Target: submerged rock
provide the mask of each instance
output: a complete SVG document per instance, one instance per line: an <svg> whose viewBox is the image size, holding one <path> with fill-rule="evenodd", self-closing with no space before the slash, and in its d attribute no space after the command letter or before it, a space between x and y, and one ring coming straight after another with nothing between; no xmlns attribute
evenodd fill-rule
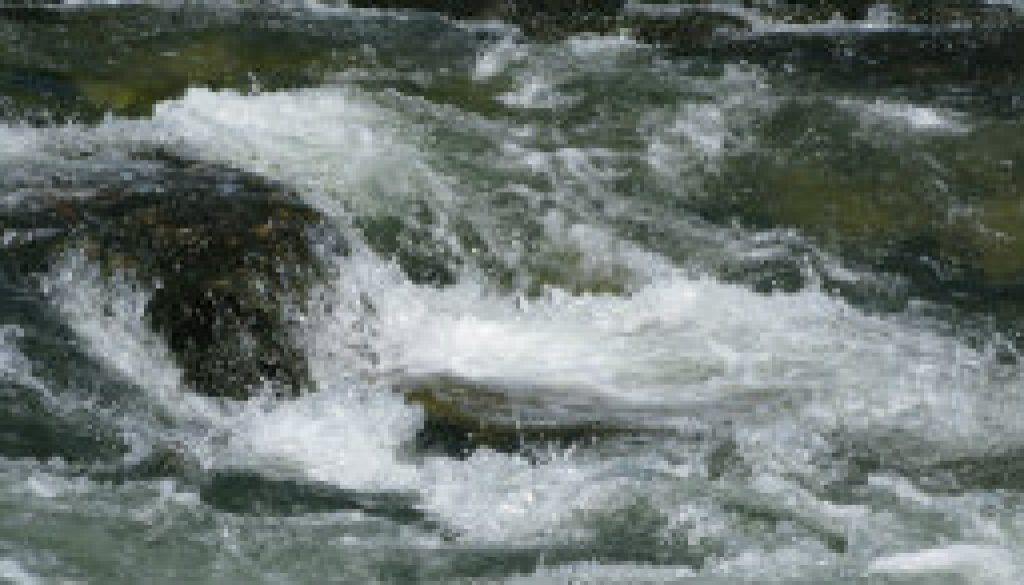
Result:
<svg viewBox="0 0 1024 585"><path fill-rule="evenodd" d="M418 405L424 410L424 424L416 435L414 447L421 452L439 452L449 456L466 457L482 447L508 453L528 453L534 448L555 445L561 448L592 443L613 438L641 437L656 434L658 430L617 424L612 422L587 418L585 413L566 412L563 417L552 419L551 412L540 399L514 398L494 386L449 376L435 376L426 378L407 380L399 385L399 390L408 402Z"/></svg>
<svg viewBox="0 0 1024 585"><path fill-rule="evenodd" d="M1017 323L1024 312L1024 211L1020 169L1024 147L1013 132L994 127L979 130L959 125L960 119L940 108L901 109L902 105L850 100L837 104L810 101L780 108L761 130L762 149L729 157L725 172L709 180L709 194L695 203L696 211L719 224L737 221L759 229L796 229L850 264L876 273L896 275L903 281L904 297L929 299ZM925 119L930 125L917 127L914 116Z"/></svg>
<svg viewBox="0 0 1024 585"><path fill-rule="evenodd" d="M155 103L180 96L189 87L258 91L305 86L322 81L325 74L372 61L359 42L327 27L290 23L268 6L252 13L219 11L210 6L191 12L156 6L102 6L72 7L52 6L0 8L0 97L0 115L41 120L97 120L109 112L121 115L148 115Z"/></svg>
<svg viewBox="0 0 1024 585"><path fill-rule="evenodd" d="M413 495L396 492L362 492L340 488L329 484L288 478L284 479L268 477L253 472L237 471L220 471L213 474L202 485L200 493L203 501L219 510L236 514L285 516L342 511L357 511L364 514L388 519L397 523L418 525L428 528L437 528L419 508L417 499Z"/></svg>

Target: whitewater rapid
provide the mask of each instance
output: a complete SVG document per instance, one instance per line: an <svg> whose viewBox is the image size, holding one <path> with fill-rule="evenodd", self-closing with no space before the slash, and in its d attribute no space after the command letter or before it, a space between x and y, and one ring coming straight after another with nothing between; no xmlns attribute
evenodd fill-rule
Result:
<svg viewBox="0 0 1024 585"><path fill-rule="evenodd" d="M957 335L922 302L889 313L854 304L824 283L880 280L790 231L719 225L678 210L677 203L699 200L733 154L760 149L753 130L787 99L756 66L728 65L711 74L683 76L649 47L620 37L584 36L542 46L505 38L481 47L466 71L467 83L488 88L492 101L476 110L395 91L366 89L340 75L322 87L274 91L193 88L155 105L151 116L37 127L11 122L0 124L1 205L7 208L91 195L105 176L147 177L157 152L197 164L236 169L298 194L349 244L344 254L322 249L329 274L294 311L294 332L310 365L309 387L294 401L263 395L239 403L198 395L188 388L168 346L144 319L150 292L128 272L109 274L79 249L60 253L37 283L47 308L70 333L68 342L122 385L116 393L44 372L31 353L44 334L5 312L0 323L0 384L45 397L41 407L58 416L86 417L124 442L118 463L130 467L168 450L183 460L184 472L134 481L108 481L58 457L41 461L0 457L0 579L20 583L85 583L113 574L126 583L135 559L148 564L155 583L175 578L228 582L355 582L408 551L423 563L483 551L511 557L509 574L479 577L508 583L767 582L966 583L1010 585L1024 579L1024 503L1013 488L929 489L950 463L1018 453L1024 448L1024 379L1004 340L995 335L979 343ZM487 393L497 413L529 412L532 424L594 423L633 430L635 439L509 453L485 447L458 458L410 449L429 414L402 391L439 380ZM356 509L272 518L211 509L206 478L233 475L329 487L354 498L386 497L410 523ZM981 122L951 107L842 96L829 103L831 115L888 144L964 138ZM444 250L454 283L416 282L396 258L375 253L362 220L394 215L422 229L413 244ZM722 268L791 253L801 249L802 286L765 292L721 277ZM676 74L658 88L673 98L627 113L628 92L601 106L595 75L608 68L627 81L641 66L649 76ZM679 234L672 241L642 236L631 220ZM34 236L14 227L2 231L3 250ZM132 540L112 570L89 565L122 546ZM63 192L51 185L53 168L79 188ZM57 538L33 518L52 518Z"/></svg>

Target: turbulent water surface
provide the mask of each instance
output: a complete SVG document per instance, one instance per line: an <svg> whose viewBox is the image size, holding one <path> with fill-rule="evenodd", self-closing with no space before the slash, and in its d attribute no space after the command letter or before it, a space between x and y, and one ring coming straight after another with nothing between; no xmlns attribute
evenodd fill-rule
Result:
<svg viewBox="0 0 1024 585"><path fill-rule="evenodd" d="M1024 39L1021 2L704 3L552 8L456 10L442 2L377 3L224 3L23 5L0 8L0 581L20 584L335 583L715 583L1016 584L1024 582Z"/></svg>

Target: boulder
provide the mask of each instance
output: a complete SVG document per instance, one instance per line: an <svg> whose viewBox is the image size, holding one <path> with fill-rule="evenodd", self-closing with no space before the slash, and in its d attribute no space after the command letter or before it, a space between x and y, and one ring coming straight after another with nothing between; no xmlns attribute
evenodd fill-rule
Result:
<svg viewBox="0 0 1024 585"><path fill-rule="evenodd" d="M146 176L133 176L89 192L88 196L56 199L31 212L19 214L19 221L53 234L47 242L37 241L16 253L25 258L40 258L45 260L26 262L22 269L39 269L67 250L79 250L107 276L121 274L147 292L145 318L150 328L164 339L190 387L199 393L243 400L268 385L279 395L295 395L308 385L309 371L288 316L301 311L309 288L325 270L316 246L330 239L322 216L291 194L237 172L221 168L171 163Z"/></svg>

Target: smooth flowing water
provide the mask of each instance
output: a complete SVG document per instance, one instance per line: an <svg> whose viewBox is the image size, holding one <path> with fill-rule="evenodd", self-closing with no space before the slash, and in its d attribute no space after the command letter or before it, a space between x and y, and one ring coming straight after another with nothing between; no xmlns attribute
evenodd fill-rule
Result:
<svg viewBox="0 0 1024 585"><path fill-rule="evenodd" d="M444 13L309 2L23 5L0 7L0 581L20 584L339 583L814 583L1015 585L1024 581L1024 38L1019 1L936 3L806 3L630 4L612 15L571 2L539 19L496 8Z"/></svg>

